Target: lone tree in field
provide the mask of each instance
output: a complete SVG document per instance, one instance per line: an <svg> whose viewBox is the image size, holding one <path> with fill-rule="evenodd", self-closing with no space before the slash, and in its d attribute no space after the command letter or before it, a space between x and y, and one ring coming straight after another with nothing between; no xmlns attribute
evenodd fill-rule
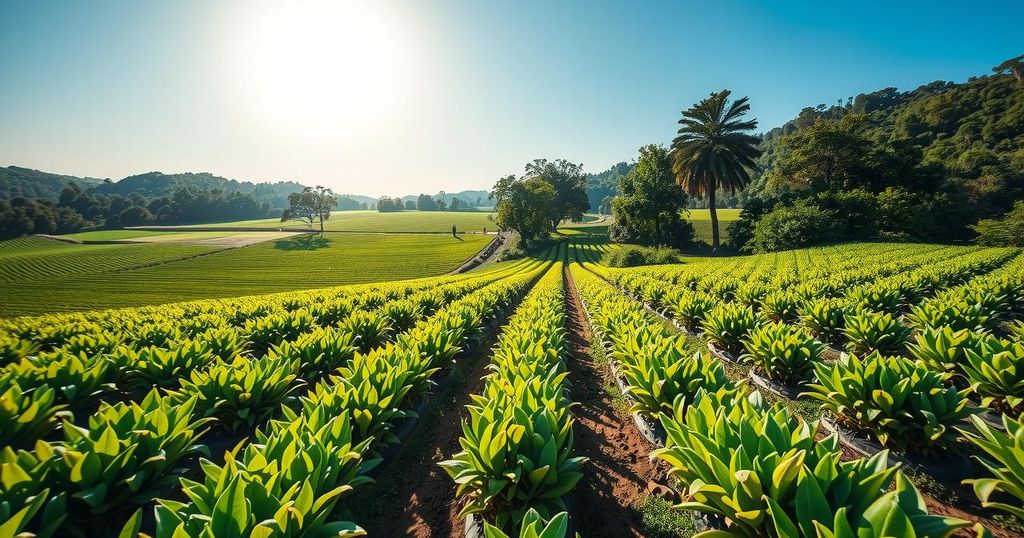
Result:
<svg viewBox="0 0 1024 538"><path fill-rule="evenodd" d="M289 207L284 210L281 217L282 222L292 220L304 222L311 228L314 222L319 221L321 236L324 231L324 221L330 218L331 210L337 206L337 201L332 191L328 188L319 185L315 187L306 187L300 192L288 194Z"/></svg>
<svg viewBox="0 0 1024 538"><path fill-rule="evenodd" d="M707 196L713 235L712 248L717 249L720 243L720 237L715 196L718 189L733 195L750 183L750 173L755 166L760 153L758 137L748 133L757 127L756 119L744 120L743 116L749 111L748 98L744 97L729 103L729 89L712 94L687 110L683 111L678 132L671 149L672 167L677 183L690 195L701 197Z"/></svg>

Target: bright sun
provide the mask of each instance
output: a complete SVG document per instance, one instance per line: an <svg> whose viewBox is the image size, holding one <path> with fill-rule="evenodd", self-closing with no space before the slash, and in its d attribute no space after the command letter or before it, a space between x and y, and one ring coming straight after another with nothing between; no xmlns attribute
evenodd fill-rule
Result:
<svg viewBox="0 0 1024 538"><path fill-rule="evenodd" d="M247 116L266 123L268 128L285 131L302 138L322 138L329 135L355 135L372 127L373 123L392 115L402 103L403 89L416 79L412 42L402 16L383 2L357 1L304 0L238 4L246 11L234 14L223 70L233 88L231 100L243 108Z"/></svg>

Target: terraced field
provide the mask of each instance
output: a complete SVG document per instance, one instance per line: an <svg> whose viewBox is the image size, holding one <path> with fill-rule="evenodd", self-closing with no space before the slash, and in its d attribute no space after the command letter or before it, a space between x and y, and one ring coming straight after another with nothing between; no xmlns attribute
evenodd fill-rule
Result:
<svg viewBox="0 0 1024 538"><path fill-rule="evenodd" d="M219 248L207 246L183 245L77 245L36 237L28 237L0 242L0 282L13 286L20 282L41 281L53 282L53 278L116 272L156 265L216 252Z"/></svg>
<svg viewBox="0 0 1024 538"><path fill-rule="evenodd" d="M334 285L413 278L441 274L451 270L480 250L490 240L490 236L466 236L459 241L442 235L339 235L328 236L324 245L302 236L233 249L176 244L74 245L36 238L24 239L22 246L0 243L0 281L4 282L4 300L0 305L0 316L22 315L46 312L108 308L305 289Z"/></svg>

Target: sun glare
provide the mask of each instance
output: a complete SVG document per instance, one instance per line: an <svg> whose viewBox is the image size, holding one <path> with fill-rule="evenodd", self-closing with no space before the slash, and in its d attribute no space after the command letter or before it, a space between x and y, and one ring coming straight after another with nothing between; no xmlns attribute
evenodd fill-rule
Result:
<svg viewBox="0 0 1024 538"><path fill-rule="evenodd" d="M304 140L357 134L373 128L373 124L393 116L403 103L403 92L416 78L411 39L403 14L383 3L316 0L290 2L243 3L246 11L234 14L233 31L228 38L222 73L228 77L231 90L228 98L249 118L265 124L267 128L285 131Z"/></svg>

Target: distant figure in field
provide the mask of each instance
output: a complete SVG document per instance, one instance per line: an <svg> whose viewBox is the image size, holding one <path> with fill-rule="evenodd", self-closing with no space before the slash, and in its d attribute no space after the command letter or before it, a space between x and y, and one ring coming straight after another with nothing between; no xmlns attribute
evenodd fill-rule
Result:
<svg viewBox="0 0 1024 538"><path fill-rule="evenodd" d="M487 234L487 230L485 226L483 229L483 234L485 235Z"/></svg>
<svg viewBox="0 0 1024 538"><path fill-rule="evenodd" d="M456 225L453 225L452 228L452 234L453 238L457 238L457 234Z"/></svg>

